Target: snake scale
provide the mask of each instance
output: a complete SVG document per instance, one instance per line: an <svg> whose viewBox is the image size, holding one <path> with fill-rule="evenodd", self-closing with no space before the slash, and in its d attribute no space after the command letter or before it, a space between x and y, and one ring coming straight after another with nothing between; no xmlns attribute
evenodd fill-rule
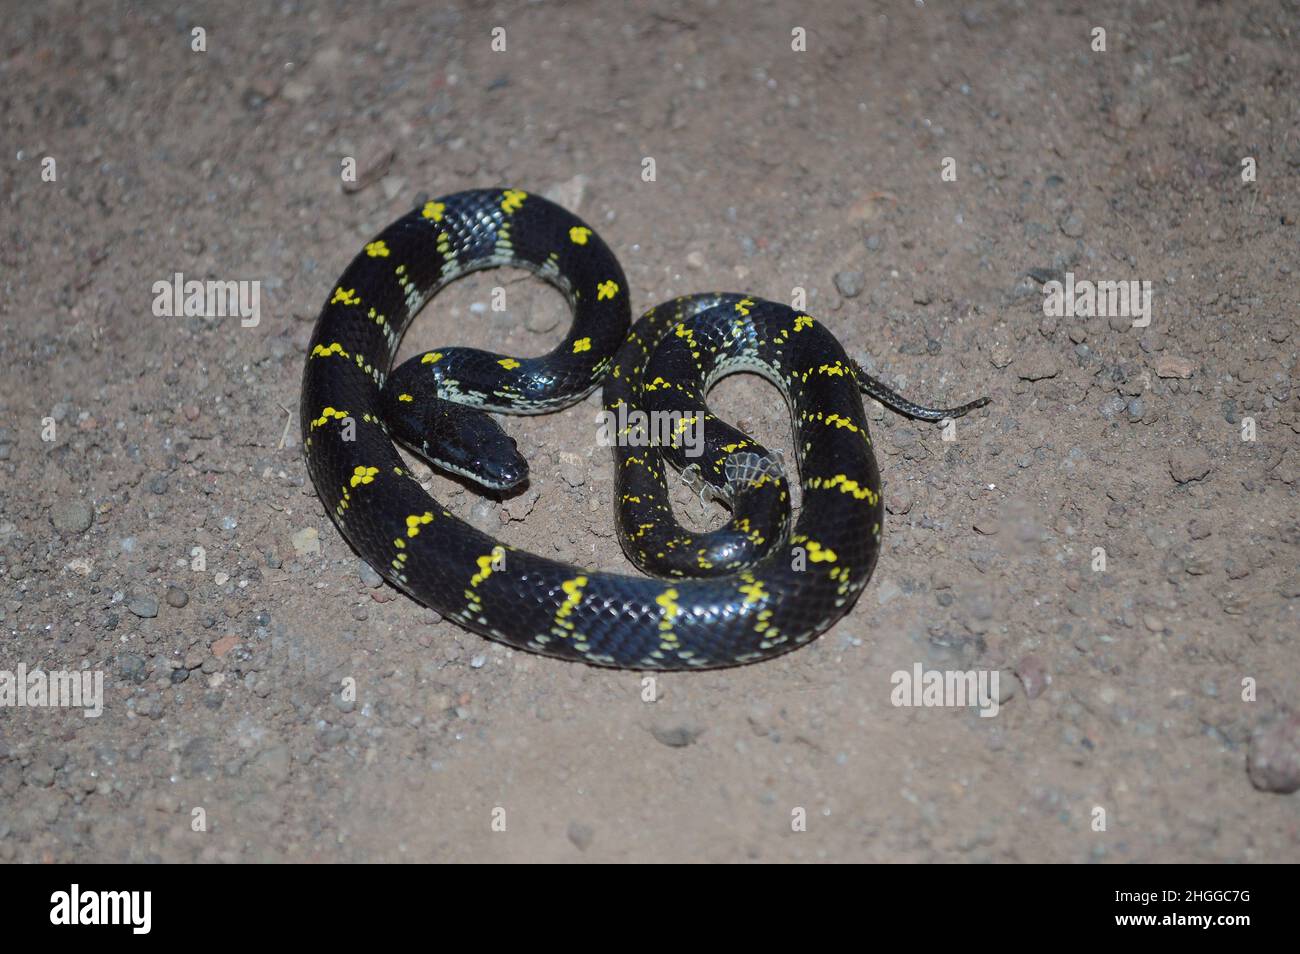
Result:
<svg viewBox="0 0 1300 954"><path fill-rule="evenodd" d="M814 317L750 295L714 293L684 297L652 308L632 327L627 279L612 252L588 224L542 197L512 188L465 191L426 202L366 244L333 288L316 324L302 380L302 433L307 466L317 492L346 541L391 583L460 625L520 649L603 666L660 670L718 668L767 659L807 643L847 613L870 577L880 550L883 515L881 486L861 397L863 391L903 414L927 420L958 416L987 402L986 398L949 410L916 406L869 377ZM634 564L659 578L594 572L500 543L459 519L430 496L405 467L394 439L441 469L501 491L525 482L529 465L488 411L531 414L552 411L581 400L602 384L615 461L615 498L621 544ZM402 334L419 309L444 285L469 271L505 265L527 268L562 291L574 314L568 335L541 358L513 357L465 347L430 350L391 370ZM801 498L797 521L790 527L790 488L782 459L710 413L704 398L717 378L736 371L756 372L776 385L791 407ZM712 532L690 533L675 520L667 498L669 467L730 508L729 522Z"/></svg>

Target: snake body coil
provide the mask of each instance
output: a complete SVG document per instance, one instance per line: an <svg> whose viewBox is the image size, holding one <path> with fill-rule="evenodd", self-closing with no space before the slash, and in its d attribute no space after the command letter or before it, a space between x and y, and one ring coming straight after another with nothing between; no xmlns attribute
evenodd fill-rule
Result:
<svg viewBox="0 0 1300 954"><path fill-rule="evenodd" d="M339 530L361 556L396 586L461 625L521 649L606 666L653 669L726 667L778 655L808 642L847 612L870 576L880 549L882 517L880 482L859 390L911 415L931 419L962 414L985 401L946 411L915 406L867 377L816 319L781 305L741 295L709 294L679 299L651 310L631 330L627 282L614 256L595 232L571 213L537 196L509 189L467 191L429 202L388 227L353 260L332 292L318 320L302 382L302 426L308 471ZM614 450L620 539L629 558L661 580L585 570L501 544L456 517L430 497L407 471L393 444L394 437L441 467L498 488L518 484L528 468L483 410L535 414L572 404L602 383ZM527 267L563 291L574 312L565 341L544 357L518 358L465 348L442 348L415 357L389 375L406 324L440 287L471 270L502 265ZM734 371L757 371L778 386L791 406L802 499L798 521L789 529L789 487L781 459L710 414L704 398L715 379ZM729 524L711 533L690 534L675 521L668 502L667 463L728 503ZM670 422L660 433L640 427L641 420ZM657 446L646 446L645 433L658 433Z"/></svg>

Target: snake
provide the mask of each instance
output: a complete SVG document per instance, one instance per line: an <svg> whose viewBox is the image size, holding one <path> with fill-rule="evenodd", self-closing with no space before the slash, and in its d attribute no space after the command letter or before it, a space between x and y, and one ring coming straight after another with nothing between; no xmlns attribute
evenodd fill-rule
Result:
<svg viewBox="0 0 1300 954"><path fill-rule="evenodd" d="M301 425L306 466L318 496L347 544L392 585L458 625L520 650L606 667L639 670L708 670L770 659L808 643L846 615L872 575L882 542L882 487L862 399L864 394L907 416L932 422L957 417L989 402L986 397L948 410L915 404L868 375L821 322L804 311L748 294L713 292L683 296L655 306L633 323L627 279L613 252L586 221L539 195L510 187L464 191L424 201L363 246L332 289L314 327L301 385ZM493 538L455 515L429 494L398 451L398 443L439 470L501 497L529 484L529 464L493 414L542 414L575 404L604 386L593 441L613 448L615 517L621 549L642 575L589 569L529 552ZM392 367L404 332L415 315L446 284L472 271L503 266L526 269L560 290L573 318L564 340L545 355L525 358L466 347L433 348ZM717 380L734 372L754 372L774 384L790 406L799 492L798 519L792 517L792 476L783 457L711 413L705 397ZM673 516L669 479L673 472L704 498L716 499L730 512L724 526L692 533Z"/></svg>

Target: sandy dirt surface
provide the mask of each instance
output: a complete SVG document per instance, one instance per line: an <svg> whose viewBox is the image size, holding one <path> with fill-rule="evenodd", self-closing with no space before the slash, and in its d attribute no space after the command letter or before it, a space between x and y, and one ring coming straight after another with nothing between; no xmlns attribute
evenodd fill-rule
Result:
<svg viewBox="0 0 1300 954"><path fill-rule="evenodd" d="M2 4L0 197L0 669L103 672L103 709L0 708L0 861L545 860L549 861L1300 861L1300 579L1296 370L1300 193L1300 7L1292 0L1253 3L943 4L463 4ZM949 435L868 405L888 503L884 555L854 611L813 645L758 667L657 678L657 702L644 701L642 677L526 655L462 630L375 579L338 535L306 477L296 419L306 341L333 282L363 243L425 196L504 184L554 196L596 226L625 265L635 312L677 294L723 288L789 302L794 292L873 372L922 402L994 399ZM613 531L610 451L595 442L595 399L554 416L502 419L532 463L529 491L498 502L419 467L436 498L511 544L602 568L628 568ZM410 330L403 353L450 343L539 355L564 336L563 299L539 282L497 272L464 279L435 299ZM259 281L261 321L154 314L154 282L185 278ZM998 672L1002 703L992 718L969 706L895 706L893 673L923 670ZM1150 282L1150 319L1046 315L1044 287L1069 272L1077 280ZM788 451L789 415L772 386L740 375L713 392L721 415ZM719 524L681 488L676 503L695 526ZM342 188L343 159L356 159L363 189ZM504 276L508 310L488 307Z"/></svg>

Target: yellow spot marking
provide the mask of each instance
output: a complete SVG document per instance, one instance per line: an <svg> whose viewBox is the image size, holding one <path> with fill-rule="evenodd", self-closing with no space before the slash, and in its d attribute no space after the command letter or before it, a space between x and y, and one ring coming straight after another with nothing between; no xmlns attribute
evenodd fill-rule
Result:
<svg viewBox="0 0 1300 954"><path fill-rule="evenodd" d="M747 316L750 314L750 308L756 303L749 298L745 298L735 304L734 310L742 315Z"/></svg>
<svg viewBox="0 0 1300 954"><path fill-rule="evenodd" d="M502 358L504 359L499 359L497 363L508 370L520 367L520 362L512 358Z"/></svg>
<svg viewBox="0 0 1300 954"><path fill-rule="evenodd" d="M491 553L477 557L476 561L479 571L471 577L470 587L476 587L490 576L493 571L493 554Z"/></svg>
<svg viewBox="0 0 1300 954"><path fill-rule="evenodd" d="M811 327L815 321L811 316L805 315L798 315L795 320L794 331L798 332L807 327Z"/></svg>
<svg viewBox="0 0 1300 954"><path fill-rule="evenodd" d="M588 583L588 577L580 575L571 580L563 581L561 585L562 590L565 594L565 599L556 612L556 621L560 622L568 617L581 601L583 588Z"/></svg>
<svg viewBox="0 0 1300 954"><path fill-rule="evenodd" d="M590 350L591 346L591 340L588 336L574 341L573 350L574 353L578 353Z"/></svg>
<svg viewBox="0 0 1300 954"><path fill-rule="evenodd" d="M312 428L326 424L331 419L345 419L349 414L345 411L337 410L332 407L326 407L321 411L321 416L311 422Z"/></svg>
<svg viewBox="0 0 1300 954"><path fill-rule="evenodd" d="M599 284L597 290L597 300L613 299L620 289L618 284L614 280L610 279Z"/></svg>
<svg viewBox="0 0 1300 954"><path fill-rule="evenodd" d="M403 393L398 396L398 400L401 402L413 402L413 396L407 393Z"/></svg>
<svg viewBox="0 0 1300 954"><path fill-rule="evenodd" d="M367 244L364 249L368 256L373 257L389 257L390 251L383 240L377 240Z"/></svg>
<svg viewBox="0 0 1300 954"><path fill-rule="evenodd" d="M817 541L809 540L806 545L809 559L813 562L834 562L838 559L834 551L828 548L823 548Z"/></svg>
<svg viewBox="0 0 1300 954"><path fill-rule="evenodd" d="M671 636L670 632L672 628L673 620L681 611L677 601L679 594L675 588L670 588L655 598L655 602L664 609L664 614L658 625L659 631L664 632L666 641L675 641L675 637Z"/></svg>
<svg viewBox="0 0 1300 954"><path fill-rule="evenodd" d="M842 493L849 493L858 499L865 499L874 506L878 499L878 494L869 487L860 486L856 481L848 478L841 473L828 480L818 481L810 481L810 485L833 489L838 487Z"/></svg>
<svg viewBox="0 0 1300 954"><path fill-rule="evenodd" d="M569 236L572 242L579 245L586 245L589 237L592 233L590 229L582 226L575 226L570 228L569 232Z"/></svg>
<svg viewBox="0 0 1300 954"><path fill-rule="evenodd" d="M355 487L361 484L368 484L373 482L375 476L378 472L378 467L360 466L354 467L354 472L350 480L350 486Z"/></svg>
<svg viewBox="0 0 1300 954"><path fill-rule="evenodd" d="M360 304L361 300L355 293L355 289L345 289L338 287L330 300L330 304L341 303L347 305L351 305Z"/></svg>
<svg viewBox="0 0 1300 954"><path fill-rule="evenodd" d="M416 515L410 515L406 516L407 534L408 537L414 537L418 535L420 527L431 522L433 518L432 513L426 511L422 514Z"/></svg>
<svg viewBox="0 0 1300 954"><path fill-rule="evenodd" d="M431 219L435 222L441 222L445 209L445 204L440 202L430 201L424 205L422 212L422 218Z"/></svg>
<svg viewBox="0 0 1300 954"><path fill-rule="evenodd" d="M506 190L503 194L503 198L501 203L501 207L504 212L512 213L518 210L527 196L527 192L520 190Z"/></svg>
<svg viewBox="0 0 1300 954"><path fill-rule="evenodd" d="M423 355L421 359L421 364L429 364L437 362L443 358L443 353L439 352L428 352Z"/></svg>
<svg viewBox="0 0 1300 954"><path fill-rule="evenodd" d="M853 432L857 432L860 430L851 421L837 414L830 414L825 419L825 423L829 425L833 425L840 429L848 429Z"/></svg>
<svg viewBox="0 0 1300 954"><path fill-rule="evenodd" d="M335 341L328 346L322 345L318 345L310 350L312 358L328 358L331 354L336 354L346 358L353 357L344 350L342 345Z"/></svg>

